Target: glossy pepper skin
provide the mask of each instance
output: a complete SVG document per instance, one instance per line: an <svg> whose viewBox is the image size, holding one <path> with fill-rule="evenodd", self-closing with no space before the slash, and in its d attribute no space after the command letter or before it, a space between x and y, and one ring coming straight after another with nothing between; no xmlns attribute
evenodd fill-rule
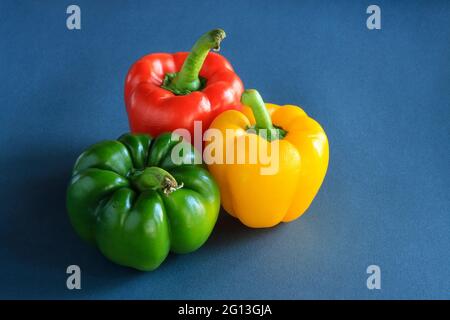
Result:
<svg viewBox="0 0 450 320"><path fill-rule="evenodd" d="M237 218L245 225L255 228L270 227L282 222L288 222L297 218L305 212L313 200L319 189L326 174L329 157L329 149L327 137L322 127L299 107L291 105L280 106L272 104L265 104L255 90L247 90L243 95L242 100L244 105L253 105L252 108L244 106L243 111L227 111L218 116L212 123L210 128L218 129L224 136L227 129L233 134L226 137L224 147L223 154L229 153L231 148L235 148L233 153L242 152L249 156L249 142L244 149L238 150L239 140L257 139L259 143L265 144L268 150L273 150L273 143L278 142L279 158L279 170L273 175L261 175L261 168L267 168L267 163L263 164L259 162L252 164L248 161L243 164L209 164L208 168L219 184L221 194L222 206L228 213ZM257 134L247 132L251 128L256 129L269 127L273 124L274 131L279 130L279 138L269 141ZM258 114L261 125L255 119L255 110ZM255 100L255 91L257 95Z"/></svg>
<svg viewBox="0 0 450 320"><path fill-rule="evenodd" d="M189 130L191 137L194 133L194 121L201 121L203 130L207 129L214 118L223 111L230 109L240 109L240 98L243 91L243 84L228 61L222 56L216 53L209 52L210 49L219 49L221 40L226 36L222 29L215 29L202 36L193 47L191 52L181 52L173 54L165 53L150 54L138 60L130 69L126 77L124 97L130 126L132 132L147 133L154 136L164 132L171 132L176 129L183 128Z"/></svg>
<svg viewBox="0 0 450 320"><path fill-rule="evenodd" d="M199 248L208 238L216 222L220 206L220 197L218 187L208 171L201 166L188 164L198 155L190 143L181 153L182 164L172 162L171 151L177 146L187 142L171 139L171 134L165 133L155 139L145 134L125 134L117 140L106 141L95 144L82 153L76 161L67 193L67 208L72 225L81 238L96 245L103 254L115 263L145 271L154 270L163 262L170 251L177 253L189 253Z"/></svg>

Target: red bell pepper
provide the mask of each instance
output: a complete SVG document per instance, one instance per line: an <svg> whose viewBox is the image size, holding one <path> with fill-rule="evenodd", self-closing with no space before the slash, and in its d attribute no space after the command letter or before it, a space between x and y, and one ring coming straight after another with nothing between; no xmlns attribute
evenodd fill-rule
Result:
<svg viewBox="0 0 450 320"><path fill-rule="evenodd" d="M225 36L225 32L220 29L215 29L203 35L195 44L190 53L186 52L181 52L173 54L163 53L150 54L138 60L130 69L126 78L125 87L125 100L131 131L138 133L145 133L156 136L163 132L172 131L179 128L188 129L192 137L194 133L194 121L202 121L202 127L203 131L207 129L214 118L224 110L241 108L240 99L244 88L241 80L235 73L230 63L222 56L209 50L219 50L221 42Z"/></svg>

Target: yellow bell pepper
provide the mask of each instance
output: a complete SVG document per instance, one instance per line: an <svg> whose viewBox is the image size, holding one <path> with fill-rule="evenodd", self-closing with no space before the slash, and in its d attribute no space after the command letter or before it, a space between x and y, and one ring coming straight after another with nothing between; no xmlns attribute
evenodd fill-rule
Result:
<svg viewBox="0 0 450 320"><path fill-rule="evenodd" d="M219 131L224 137L221 150L217 149L212 154L222 153L228 159L219 163L211 163L212 159L206 162L210 171L220 186L222 206L226 211L247 226L255 228L271 227L281 222L288 222L297 218L305 212L320 188L327 170L329 155L329 149L327 137L322 127L299 107L291 105L279 106L272 104L265 104L256 90L245 90L241 100L244 106L242 112L234 110L225 111L214 119L210 127ZM267 159L254 161L256 152L261 155L262 150L266 150ZM268 163L274 163L277 161L274 172L270 172ZM252 140L258 147L258 153L251 149ZM206 148L211 147L215 140L206 141Z"/></svg>

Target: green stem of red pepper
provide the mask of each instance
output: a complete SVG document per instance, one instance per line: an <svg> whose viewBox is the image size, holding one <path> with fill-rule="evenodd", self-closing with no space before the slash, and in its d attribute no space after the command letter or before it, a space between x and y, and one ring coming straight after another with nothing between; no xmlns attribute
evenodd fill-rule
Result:
<svg viewBox="0 0 450 320"><path fill-rule="evenodd" d="M286 131L279 127L273 125L270 115L261 96L257 90L253 89L248 89L243 92L241 99L242 104L246 105L250 107L255 118L255 125L251 127L247 128L247 131L256 133L269 141L272 141L278 139L282 139L287 133Z"/></svg>
<svg viewBox="0 0 450 320"><path fill-rule="evenodd" d="M220 44L226 35L223 29L215 29L206 33L199 38L192 48L181 69L178 73L174 73L166 74L162 87L172 92L177 95L184 95L196 91L201 90L204 85L205 80L199 77L199 73L208 54L211 49L218 51L220 48Z"/></svg>
<svg viewBox="0 0 450 320"><path fill-rule="evenodd" d="M148 167L144 169L135 171L130 177L133 186L142 192L148 190L162 190L165 194L169 194L174 191L182 187L182 183L180 186L174 177L170 173L163 169L158 167Z"/></svg>

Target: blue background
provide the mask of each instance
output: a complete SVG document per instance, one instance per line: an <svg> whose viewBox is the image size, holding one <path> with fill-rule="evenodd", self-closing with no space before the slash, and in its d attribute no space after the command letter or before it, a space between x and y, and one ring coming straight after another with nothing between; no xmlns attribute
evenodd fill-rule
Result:
<svg viewBox="0 0 450 320"><path fill-rule="evenodd" d="M227 1L75 1L81 8L82 30L70 32L66 27L68 1L0 1L0 133L1 155L0 196L0 298L255 298L287 299L298 298L450 298L450 144L450 1L377 1L382 11L382 29L370 31L366 27L368 1ZM223 214L206 246L189 255L171 255L156 272L144 273L114 265L76 236L70 225L65 209L65 191L74 161L81 151L94 142L117 137L129 129L123 99L124 78L130 65L142 55L153 52L187 51L199 35L215 27L223 27L228 34L220 52L230 60L247 88L258 88L268 102L299 104L324 126L330 141L330 167L323 186L308 212L295 222L264 230L250 230ZM82 289L70 291L66 288L66 266L78 264L82 271ZM366 268L372 264L380 265L382 273L382 290L368 290Z"/></svg>

